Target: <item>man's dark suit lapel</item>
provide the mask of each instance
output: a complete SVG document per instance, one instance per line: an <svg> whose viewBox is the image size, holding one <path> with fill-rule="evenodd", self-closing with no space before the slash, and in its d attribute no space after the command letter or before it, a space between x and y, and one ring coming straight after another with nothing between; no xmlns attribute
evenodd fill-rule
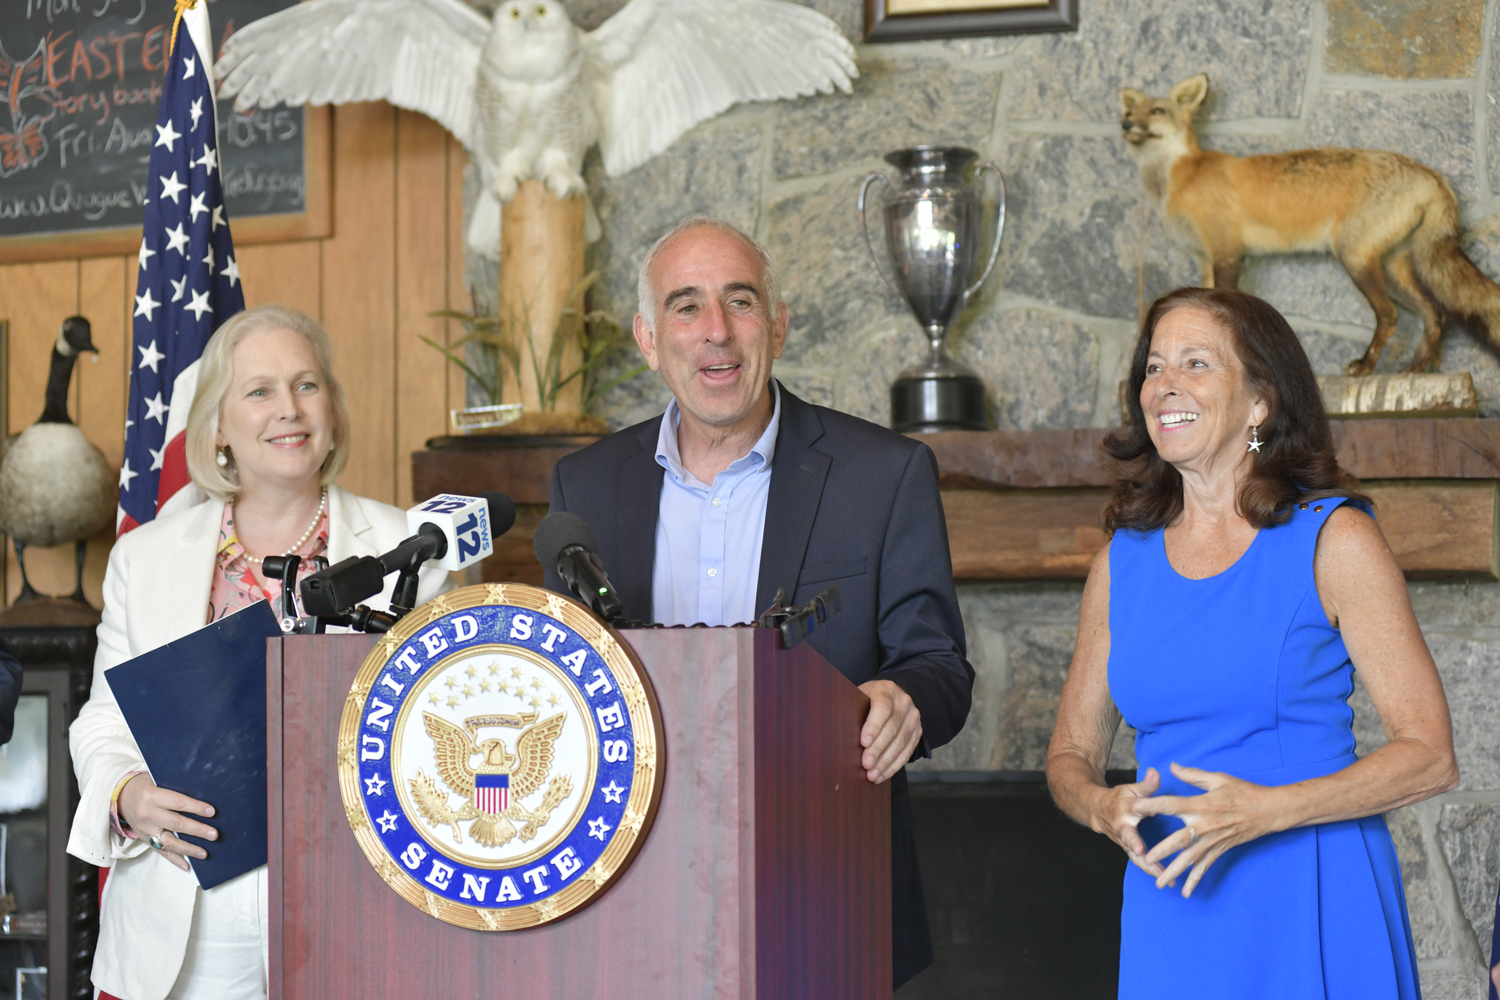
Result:
<svg viewBox="0 0 1500 1000"><path fill-rule="evenodd" d="M654 620L652 599L654 568L655 542L664 469L654 460L660 421L652 421L642 428L639 439L641 450L621 464L617 496L615 537L620 550L607 566L624 606L626 618L649 622Z"/></svg>
<svg viewBox="0 0 1500 1000"><path fill-rule="evenodd" d="M756 599L756 614L769 607L778 587L786 587L789 598L795 597L798 580L831 461L830 456L811 447L823 434L823 425L815 409L781 386L781 414L768 497Z"/></svg>

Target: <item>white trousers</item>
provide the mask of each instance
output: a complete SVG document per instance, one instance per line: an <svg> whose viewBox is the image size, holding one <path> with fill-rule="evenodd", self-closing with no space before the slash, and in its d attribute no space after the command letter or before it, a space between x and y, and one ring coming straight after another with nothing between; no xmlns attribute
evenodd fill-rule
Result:
<svg viewBox="0 0 1500 1000"><path fill-rule="evenodd" d="M268 989L268 869L263 866L211 889L198 891L185 958L168 1000L266 1000Z"/></svg>

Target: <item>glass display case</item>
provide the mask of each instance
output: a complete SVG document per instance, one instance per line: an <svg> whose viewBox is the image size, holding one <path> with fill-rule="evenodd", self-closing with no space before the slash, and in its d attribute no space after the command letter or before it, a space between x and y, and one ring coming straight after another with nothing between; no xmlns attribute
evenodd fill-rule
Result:
<svg viewBox="0 0 1500 1000"><path fill-rule="evenodd" d="M16 710L14 733L9 743L0 747L0 997L45 996L47 921L49 722L53 699L51 691L23 693ZM42 677L33 687L53 680L49 677Z"/></svg>
<svg viewBox="0 0 1500 1000"><path fill-rule="evenodd" d="M67 741L67 728L88 696L94 647L93 629L87 625L13 628L0 618L0 632L25 668L13 737L0 751L0 1000L92 1000L93 992L89 978L97 932L98 869L66 854L67 837L78 797Z"/></svg>

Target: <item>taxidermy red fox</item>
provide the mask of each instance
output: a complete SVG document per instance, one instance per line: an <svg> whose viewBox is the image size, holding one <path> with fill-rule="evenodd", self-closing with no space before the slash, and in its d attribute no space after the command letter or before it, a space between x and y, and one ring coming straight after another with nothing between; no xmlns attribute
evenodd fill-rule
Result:
<svg viewBox="0 0 1500 1000"><path fill-rule="evenodd" d="M1458 210L1452 189L1442 175L1401 155L1379 151L1329 148L1243 157L1200 149L1191 120L1208 93L1208 78L1201 73L1175 86L1167 98L1153 98L1130 88L1121 90L1122 128L1148 192L1162 210L1170 228L1197 256L1204 286L1236 287L1243 255L1331 250L1371 305L1377 325L1365 355L1345 367L1350 375L1371 373L1397 324L1398 313L1390 294L1421 317L1425 330L1408 371L1424 371L1436 365L1442 318L1449 316L1500 345L1500 287L1483 275L1461 250Z"/></svg>

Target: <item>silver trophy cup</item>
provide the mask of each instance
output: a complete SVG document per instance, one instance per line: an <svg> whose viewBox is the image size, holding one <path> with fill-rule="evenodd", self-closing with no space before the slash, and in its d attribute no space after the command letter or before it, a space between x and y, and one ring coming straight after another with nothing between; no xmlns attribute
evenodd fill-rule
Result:
<svg viewBox="0 0 1500 1000"><path fill-rule="evenodd" d="M963 175L979 156L975 151L959 147L919 146L886 154L884 159L901 172L900 185L889 192L884 205L886 241L895 270L892 281L882 270L870 238L866 213L867 196L875 182L891 185L883 173L870 174L861 186L858 205L864 237L875 271L884 284L903 295L927 335L930 349L925 363L904 370L892 386L892 428L901 432L989 429L984 386L978 375L947 357L943 342L951 321L988 278L996 263L1005 221L1005 188L1003 175L994 163L980 163L974 172L993 171L999 183L998 212L995 235L982 274L973 280L980 258L976 248L981 234L981 194Z"/></svg>

